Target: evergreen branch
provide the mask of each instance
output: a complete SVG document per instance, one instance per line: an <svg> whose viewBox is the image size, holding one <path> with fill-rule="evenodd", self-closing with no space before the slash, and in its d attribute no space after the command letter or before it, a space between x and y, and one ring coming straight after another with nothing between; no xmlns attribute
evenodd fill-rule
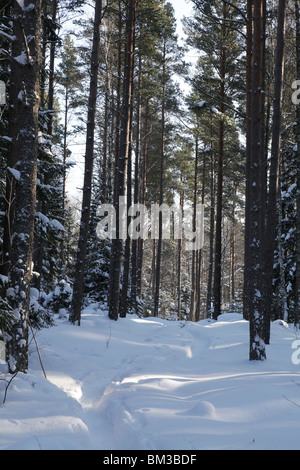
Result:
<svg viewBox="0 0 300 470"><path fill-rule="evenodd" d="M250 119L247 115L239 111L231 106L230 105L219 98L215 96L214 96L207 92L202 88L198 86L196 86L196 89L210 98L217 101L222 104L226 106L226 107L234 112L244 119Z"/></svg>
<svg viewBox="0 0 300 470"><path fill-rule="evenodd" d="M10 41L11 42L16 42L16 38L17 40L16 36L12 36L6 33L2 30L0 30L0 36L1 36Z"/></svg>
<svg viewBox="0 0 300 470"><path fill-rule="evenodd" d="M224 3L230 6L235 9L235 10L239 12L239 13L244 19L247 24L248 22L249 21L247 17L241 9L237 6L227 0L222 0L223 2Z"/></svg>

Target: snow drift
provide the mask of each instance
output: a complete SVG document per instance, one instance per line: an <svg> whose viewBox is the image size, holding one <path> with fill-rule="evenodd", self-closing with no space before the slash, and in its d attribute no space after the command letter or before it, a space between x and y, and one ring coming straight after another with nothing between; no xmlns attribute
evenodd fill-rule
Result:
<svg viewBox="0 0 300 470"><path fill-rule="evenodd" d="M177 322L151 318L142 319L132 315L113 323L97 305L92 305L84 311L81 327L73 326L66 320L57 318L55 327L40 331L37 337L47 377L47 381L43 376L33 342L28 374L18 374L9 387L5 404L0 405L0 450L155 450L250 449L255 450L300 449L300 365L292 362L293 344L297 338L294 328L280 321L272 323L271 345L267 347L267 362L248 362L248 323L238 314L223 314L218 321L205 320L197 323ZM6 382L0 380L0 399L2 404Z"/></svg>

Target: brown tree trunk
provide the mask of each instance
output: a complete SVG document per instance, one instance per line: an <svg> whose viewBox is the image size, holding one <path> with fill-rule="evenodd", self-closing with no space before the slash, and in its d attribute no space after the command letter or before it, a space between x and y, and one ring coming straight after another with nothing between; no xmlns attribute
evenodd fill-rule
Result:
<svg viewBox="0 0 300 470"><path fill-rule="evenodd" d="M249 218L246 222L246 231L250 245L249 248L249 262L247 284L249 316L250 334L250 347L249 356L250 360L262 360L266 358L264 338L264 323L262 289L262 246L260 220L260 213L262 201L262 189L261 146L262 91L263 65L264 34L263 27L264 23L263 8L263 2L260 0L254 0L253 25L254 23L253 36L253 51L251 116L251 150L249 166L249 189L246 202L249 213Z"/></svg>
<svg viewBox="0 0 300 470"><path fill-rule="evenodd" d="M190 321L195 321L196 307L196 296L197 264L197 254L194 249L192 253L191 282L191 296L190 317ZM193 232L196 233L196 210L197 200L198 178L198 171L199 149L199 139L196 135L195 155L194 178L193 213Z"/></svg>
<svg viewBox="0 0 300 470"><path fill-rule="evenodd" d="M102 0L96 0L95 9L92 56L91 62L90 88L88 106L88 117L86 137L85 167L83 193L80 230L75 268L74 288L71 309L70 320L73 324L77 321L80 326L84 284L84 278L85 262L89 229L91 205L94 148L95 118L96 111L98 78L100 47L100 35L102 8Z"/></svg>
<svg viewBox="0 0 300 470"><path fill-rule="evenodd" d="M162 110L161 133L161 144L160 167L160 184L159 205L161 206L163 203L164 177L164 168L165 146L165 117L166 95L166 41L164 40L163 60L162 87L163 87L162 94ZM162 217L162 211L159 214L159 231L157 247L156 274L156 285L154 303L154 317L158 317L159 311L160 285L161 262L162 248L162 235L163 226Z"/></svg>
<svg viewBox="0 0 300 470"><path fill-rule="evenodd" d="M251 96L252 82L252 68L253 58L252 54L253 32L253 0L248 0L247 5L247 16L248 20L247 25L247 75L246 79L247 93L247 111L246 150L246 198L249 197L250 189L250 171L251 149L251 112L252 100ZM249 283L249 279L251 275L250 270L250 232L246 230L245 233L244 262L244 280L243 303L243 313L244 319L249 320L250 302L250 294L248 289ZM246 203L245 212L245 225L248 226L250 219L250 205Z"/></svg>
<svg viewBox="0 0 300 470"><path fill-rule="evenodd" d="M126 227L127 225L127 238L125 242L124 260L123 267L122 289L121 294L120 300L119 313L121 318L125 318L127 313L128 297L129 280L130 266L131 242L128 232L128 230L131 219L127 213ZM127 209L129 209L132 203L132 130L133 110L133 106L131 106L129 145L128 153L127 172ZM131 88L132 95L131 100L133 100L133 87Z"/></svg>
<svg viewBox="0 0 300 470"><path fill-rule="evenodd" d="M207 316L209 319L212 315L212 293L213 271L213 265L214 243L214 239L215 217L215 186L214 155L212 150L211 155L210 176L211 180L210 193L210 205L211 203L210 212L210 237L209 260L208 274L207 293Z"/></svg>
<svg viewBox="0 0 300 470"><path fill-rule="evenodd" d="M300 168L299 162L298 164L297 169L297 195L296 202L297 206L296 219L296 301L295 320L295 324L299 326L300 304ZM298 0L295 0L296 22L296 46L297 68L297 80L300 80L300 19L299 4ZM297 157L298 162L300 161L300 105L297 105L296 110L296 127Z"/></svg>
<svg viewBox="0 0 300 470"><path fill-rule="evenodd" d="M12 50L10 95L10 103L11 111L9 124L12 141L10 148L10 161L19 162L15 169L19 171L15 189L15 213L19 216L14 218L12 225L10 253L9 285L7 293L8 300L14 311L16 319L15 323L9 335L6 345L7 360L10 372L26 372L28 367L28 339L30 288L36 196L37 165L38 147L38 125L40 78L40 44L41 22L41 0L24 0L24 5L22 9L18 1L14 1L13 32L16 39L13 43Z"/></svg>
<svg viewBox="0 0 300 470"><path fill-rule="evenodd" d="M112 240L110 274L109 299L108 305L109 309L109 318L113 320L117 320L119 311L120 287L123 243L120 237L119 227L120 217L120 198L125 196L126 185L127 163L128 159L129 143L132 100L132 92L134 69L134 54L135 30L136 0L130 0L127 13L126 38L124 73L123 107L122 111L120 140L118 164L116 175L115 198L116 219L117 223L116 232L116 238Z"/></svg>
<svg viewBox="0 0 300 470"><path fill-rule="evenodd" d="M278 17L277 44L275 71L274 98L273 103L273 117L272 138L269 191L268 196L267 215L266 232L269 242L265 244L264 251L264 295L265 305L264 309L265 323L265 341L268 345L270 341L270 328L273 292L273 271L276 233L277 213L278 188L280 153L282 110L283 87L284 67L284 50L286 19L286 0L279 0Z"/></svg>
<svg viewBox="0 0 300 470"><path fill-rule="evenodd" d="M181 298L182 273L181 274L182 266L182 238L178 238L178 245L177 249L178 253L177 262L177 309L178 320L182 320L182 302ZM183 189L180 193L180 206L181 212L183 215L184 205L184 192Z"/></svg>
<svg viewBox="0 0 300 470"><path fill-rule="evenodd" d="M222 218L223 210L223 179L224 167L223 169L224 161L224 137L225 127L223 118L221 118L219 128L219 147L218 170L217 179L218 177L217 188L216 222L215 254L214 286L214 305L213 318L216 320L221 313L222 289L221 283L222 281ZM221 55L221 67L220 72L221 84L220 88L221 112L223 115L225 111L224 98L225 100L225 88L226 66L226 50L224 48ZM227 13L227 6L224 2L223 13L223 17L226 21ZM225 20L222 27L224 39L226 35L226 29Z"/></svg>
<svg viewBox="0 0 300 470"><path fill-rule="evenodd" d="M138 64L139 70L138 69L139 76L138 80L137 101L137 112L136 135L135 160L134 179L134 190L133 201L135 205L139 203L139 192L140 170L140 161L141 139L141 120L142 106L141 97L142 75L142 58L140 53L139 58ZM134 238L132 241L131 270L131 303L133 310L136 314L138 313L137 308L137 263L138 245L138 241Z"/></svg>

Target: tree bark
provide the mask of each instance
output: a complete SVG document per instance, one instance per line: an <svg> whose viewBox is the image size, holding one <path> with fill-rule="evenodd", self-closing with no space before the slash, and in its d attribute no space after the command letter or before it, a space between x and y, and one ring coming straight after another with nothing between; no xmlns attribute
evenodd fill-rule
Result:
<svg viewBox="0 0 300 470"><path fill-rule="evenodd" d="M124 260L123 267L122 289L121 294L121 299L119 309L119 313L121 318L125 318L127 313L128 299L129 282L130 264L131 244L131 240L128 234L128 229L131 221L131 217L127 214L126 226L127 228L127 238L125 242ZM127 169L127 208L129 209L132 203L132 132L133 110L133 106L131 106L131 112L130 121L128 158ZM131 100L133 103L133 85L131 91L132 95Z"/></svg>
<svg viewBox="0 0 300 470"><path fill-rule="evenodd" d="M295 320L295 324L299 326L300 304L300 166L298 163L297 170L297 195L296 202L297 206L296 217L296 299ZM298 0L295 0L296 22L296 47L297 69L297 80L300 80L300 17L299 4ZM300 104L296 106L296 130L295 128L297 147L297 161L300 162Z"/></svg>
<svg viewBox="0 0 300 470"><path fill-rule="evenodd" d="M139 76L138 80L137 101L137 111L136 134L135 161L134 177L133 200L134 204L138 204L139 198L140 165L141 133L141 125L142 103L141 97L142 93L141 91L142 83L142 58L140 52L139 56L138 67L138 72ZM136 314L138 313L137 308L137 265L138 243L137 239L133 239L132 242L131 267L131 303L133 310Z"/></svg>
<svg viewBox="0 0 300 470"><path fill-rule="evenodd" d="M266 233L268 237L268 243L265 244L264 251L265 260L264 261L264 280L263 284L265 305L264 309L265 323L265 341L268 345L270 341L270 327L272 306L273 290L273 271L276 233L277 215L278 188L280 153L281 132L282 110L283 87L284 67L284 50L286 19L286 0L279 0L278 17L277 44L275 70L275 81L274 88L273 111L272 143L271 152L270 177L266 222Z"/></svg>
<svg viewBox="0 0 300 470"><path fill-rule="evenodd" d="M161 144L160 167L160 184L159 203L160 207L163 203L164 177L164 168L165 146L165 117L166 95L166 41L164 38L163 53L163 61L162 84L163 89L162 92L162 109L161 132ZM157 247L156 272L156 278L155 276L156 283L154 303L154 317L158 317L159 311L160 285L161 262L162 248L162 224L162 214L160 211L159 216L159 231Z"/></svg>
<svg viewBox="0 0 300 470"><path fill-rule="evenodd" d="M195 250L193 250L192 255L192 260L191 275L192 273L191 282L191 295L190 318L191 322L196 320L195 314L196 316L196 284L197 274L196 276L197 269L196 254L197 254ZM197 201L198 179L198 172L199 150L199 138L196 134L195 150L195 154L194 177L194 184L193 207L193 232L196 233L196 209Z"/></svg>
<svg viewBox="0 0 300 470"><path fill-rule="evenodd" d="M214 290L214 303L213 318L216 320L221 313L222 289L221 283L222 281L222 218L223 210L223 181L224 167L223 169L224 161L224 135L225 129L223 117L221 117L219 128L219 146L217 194L216 217L216 227L215 250ZM222 116L225 112L225 106L224 102L225 98L226 59L226 50L223 48L221 52L221 58L220 75L221 81L220 90L221 110ZM223 11L223 17L226 21L227 14L226 13L227 6L224 2ZM224 39L226 36L226 31L225 20L222 26L222 32Z"/></svg>
<svg viewBox="0 0 300 470"><path fill-rule="evenodd" d="M212 293L213 271L213 265L214 243L214 239L215 217L215 187L214 154L212 150L211 155L211 161L210 168L211 166L210 176L211 180L210 193L210 205L211 203L210 210L210 237L209 260L208 277L207 290L207 316L209 319L212 315Z"/></svg>
<svg viewBox="0 0 300 470"><path fill-rule="evenodd" d="M252 70L253 58L252 54L253 32L253 0L248 0L247 5L247 78L246 76L247 95L246 104L247 108L246 139L246 199L249 198L250 190L250 172L251 150L251 112L252 100L251 96L252 82ZM243 303L243 316L247 321L249 318L250 304L250 294L248 290L249 280L251 276L250 269L250 237L249 239L250 232L245 229L244 263L244 280ZM250 205L246 203L245 210L245 226L248 227L250 222Z"/></svg>
<svg viewBox="0 0 300 470"><path fill-rule="evenodd" d="M246 202L249 213L249 218L246 222L246 231L250 245L249 248L249 262L247 282L247 291L249 295L248 303L249 313L250 341L249 360L264 360L266 357L264 337L264 323L262 289L262 246L260 220L260 213L262 201L262 189L261 146L260 142L261 140L262 96L263 61L264 35L263 26L264 22L263 9L263 2L260 0L254 0L253 25L254 23L253 36L253 54L252 83L251 94L252 98L251 105L251 149L249 165L249 189Z"/></svg>
<svg viewBox="0 0 300 470"><path fill-rule="evenodd" d="M127 166L129 145L132 98L132 91L134 71L134 55L136 8L136 0L130 0L127 13L126 38L125 58L123 84L124 82L123 106L121 120L121 127L118 165L116 175L115 198L116 219L117 223L116 232L116 238L112 240L110 274L109 299L109 318L117 321L119 312L120 287L123 243L120 235L118 223L120 222L120 197L125 197Z"/></svg>
<svg viewBox="0 0 300 470"><path fill-rule="evenodd" d="M86 136L85 168L80 229L75 268L75 275L70 320L73 324L77 321L79 326L81 319L81 311L83 298L85 262L89 229L91 205L92 185L94 154L94 144L95 122L99 63L100 49L100 35L102 8L102 0L96 0L94 21L93 44L91 62L90 88L88 106L87 131Z"/></svg>
<svg viewBox="0 0 300 470"><path fill-rule="evenodd" d="M30 288L36 196L38 141L38 124L40 80L41 0L24 0L23 9L18 1L14 2L13 32L16 39L13 43L12 51L10 95L10 106L11 110L9 126L12 140L10 148L10 161L17 162L15 170L19 171L15 191L15 217L12 224L10 254L9 287L7 294L7 298L15 313L16 321L9 334L6 346L7 360L10 372L26 372L28 367L28 341Z"/></svg>

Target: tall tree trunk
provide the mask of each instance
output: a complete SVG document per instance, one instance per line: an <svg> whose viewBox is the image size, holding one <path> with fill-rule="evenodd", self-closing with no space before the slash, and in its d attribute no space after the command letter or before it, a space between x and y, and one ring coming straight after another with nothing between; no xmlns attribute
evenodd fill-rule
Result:
<svg viewBox="0 0 300 470"><path fill-rule="evenodd" d="M134 177L134 190L133 201L135 205L138 204L139 198L140 165L141 131L141 120L142 106L141 97L142 75L142 61L141 54L139 54L139 71L138 69L139 76L138 80L137 101L137 112L136 135L135 160ZM137 263L138 245L138 241L134 238L132 241L131 270L131 303L133 310L136 314L138 313L137 308Z"/></svg>
<svg viewBox="0 0 300 470"><path fill-rule="evenodd" d="M232 215L233 221L232 219L231 240L231 298L233 303L235 300L235 291L236 293L235 284L235 278L236 258L236 244L235 223L235 212L236 210L235 205L235 201L233 204ZM234 193L236 196L236 189L235 187Z"/></svg>
<svg viewBox="0 0 300 470"><path fill-rule="evenodd" d="M247 0L247 7L247 69L246 80L247 92L246 107L247 105L246 142L246 199L249 198L250 190L250 173L251 151L251 114L252 98L251 94L252 86L252 69L253 57L252 53L253 39L253 0ZM250 294L248 288L251 275L250 268L250 232L245 229L244 254L244 279L243 302L243 317L247 320L249 319L250 305ZM250 204L246 204L245 211L245 225L249 227L250 219Z"/></svg>
<svg viewBox="0 0 300 470"><path fill-rule="evenodd" d="M300 304L300 166L298 162L297 171L297 197L296 202L297 206L296 219L296 299L295 320L295 324L299 326ZM296 22L296 46L297 68L297 80L300 80L300 17L299 4L298 0L295 0ZM295 130L296 134L297 150L297 161L300 162L300 104L296 106L296 123Z"/></svg>
<svg viewBox="0 0 300 470"><path fill-rule="evenodd" d="M77 321L80 326L84 284L84 278L85 262L89 229L91 205L92 186L94 151L95 117L96 113L97 93L100 49L100 35L102 8L102 0L96 0L94 21L93 44L91 62L90 87L89 95L86 140L85 165L82 205L80 230L75 268L74 289L71 309L70 320L73 324Z"/></svg>
<svg viewBox="0 0 300 470"><path fill-rule="evenodd" d="M128 230L131 221L131 217L127 214L126 224L127 228L127 237L125 243L123 270L122 288L120 301L119 312L121 318L125 318L127 313L128 297L129 280L130 266L131 242L131 238L129 237ZM133 106L131 106L130 126L129 147L128 153L127 174L127 209L131 208L132 200L132 132L133 110ZM133 87L131 88L132 95L131 100L133 100Z"/></svg>
<svg viewBox="0 0 300 470"><path fill-rule="evenodd" d="M198 172L199 150L199 138L196 134L195 151L195 157L194 174L193 207L193 232L196 233L196 217L197 201L198 179ZM196 254L197 254L195 250L193 250L192 255L192 262L191 275L192 273L191 282L191 295L190 318L191 321L195 321L196 299L196 284L197 274L196 276L197 269Z"/></svg>
<svg viewBox="0 0 300 470"><path fill-rule="evenodd" d="M115 151L114 174L114 204L116 207L116 200L118 192L117 183L118 185L118 177L119 165L118 161L119 157L120 135L121 113L121 84L122 76L121 78L122 68L122 17L121 0L118 0L118 12L119 16L118 27L118 65L117 72L116 107L116 123L115 130L116 134L115 139Z"/></svg>
<svg viewBox="0 0 300 470"><path fill-rule="evenodd" d="M197 285L196 294L196 298L197 300L195 318L196 322L200 320L201 306L201 277L202 255L202 247L198 252L198 261L197 274L196 287ZM205 199L205 187L206 175L207 157L207 153L205 150L203 159L202 180L202 190L201 203L204 207Z"/></svg>
<svg viewBox="0 0 300 470"><path fill-rule="evenodd" d="M120 287L123 243L120 234L118 225L120 221L120 197L125 197L126 183L127 165L129 146L130 128L132 100L132 92L134 69L134 54L135 30L136 0L130 0L127 12L126 39L124 74L123 106L121 120L121 128L119 152L118 164L116 176L115 197L116 221L117 221L116 234L116 238L112 240L110 272L109 299L109 318L113 320L117 320L119 311Z"/></svg>
<svg viewBox="0 0 300 470"><path fill-rule="evenodd" d="M150 134L149 125L149 98L146 98L145 113L145 120L143 140L143 149L141 153L141 162L140 164L141 168L140 175L140 179L139 202L143 205L145 205L146 199L147 170L147 159L149 135ZM137 253L138 251L137 260L137 297L142 299L142 272L143 268L144 248L144 240L142 237L138 240L138 244Z"/></svg>
<svg viewBox="0 0 300 470"><path fill-rule="evenodd" d="M220 121L219 130L219 147L218 170L217 195L216 220L215 258L214 283L214 305L213 318L216 320L221 313L222 289L221 283L222 279L222 222L223 208L223 185L224 167L223 169L224 161L224 137L225 129L223 116ZM222 116L225 112L225 106L224 102L225 98L226 59L226 50L223 48L221 55L220 77L221 81L220 89L221 109ZM223 13L222 34L225 40L226 34L226 30L227 6L224 2L223 7Z"/></svg>
<svg viewBox="0 0 300 470"><path fill-rule="evenodd" d="M182 296L181 289L182 279L181 275L182 265L182 238L178 238L178 248L177 246L178 255L177 260L178 258L177 267L177 310L178 320L182 320L182 305L181 294ZM184 205L184 190L183 190L181 191L180 192L180 206L181 212L183 215Z"/></svg>
<svg viewBox="0 0 300 470"><path fill-rule="evenodd" d="M54 94L54 77L55 59L56 41L52 40L50 44L49 73L48 96L48 104L47 127L48 136L51 138L53 134L53 122ZM45 241L43 237L40 237L35 243L33 260L34 262L34 269L39 275L34 280L34 287L40 290L41 286L43 265L45 246ZM52 7L51 16L53 24L57 23L56 22L57 16L57 0L52 0ZM48 201L44 198L40 201L41 207L41 211L43 215L47 216L48 210ZM47 175L45 175L43 184L47 185L49 183ZM41 85L41 89L43 89L45 85ZM47 3L45 1L45 6Z"/></svg>
<svg viewBox="0 0 300 470"><path fill-rule="evenodd" d="M20 172L16 182L15 197L15 214L19 215L13 219L10 253L9 286L7 293L8 300L14 311L16 319L15 324L9 334L6 344L7 360L10 372L26 372L28 367L28 340L30 289L36 196L38 141L38 125L40 78L40 44L41 22L41 0L24 0L23 9L18 1L14 1L13 33L16 38L12 46L12 52L10 94L10 104L11 110L9 126L12 140L10 148L10 160L19 162L16 168ZM22 61L17 59L23 57Z"/></svg>
<svg viewBox="0 0 300 470"><path fill-rule="evenodd" d="M267 218L266 231L269 242L265 244L264 251L265 258L264 267L264 280L263 284L265 305L264 309L265 323L265 341L268 345L270 341L270 328L273 292L273 271L276 234L278 191L279 168L280 154L281 130L284 66L284 50L286 19L286 0L279 0L278 17L277 44L275 70L275 81L274 88L273 111L272 144L271 151L270 178L267 211Z"/></svg>
<svg viewBox="0 0 300 470"><path fill-rule="evenodd" d="M212 150L211 155L210 176L211 180L210 191L210 237L209 260L208 276L207 291L207 316L209 319L212 315L212 293L213 271L213 265L214 243L214 239L215 217L215 176L214 165L215 167L214 158L214 154Z"/></svg>
<svg viewBox="0 0 300 470"><path fill-rule="evenodd" d="M262 96L263 61L262 63L263 53L264 34L263 27L264 22L263 9L263 2L260 0L254 0L253 25L254 23L253 36L253 52L251 118L251 150L249 166L249 190L246 201L249 217L246 221L246 232L248 232L248 240L250 244L249 251L249 278L247 278L247 291L249 294L249 305L250 345L249 360L264 360L266 357L264 337L264 323L262 290L262 246L260 222L260 213L262 201L262 189L261 146L260 142L261 140Z"/></svg>
<svg viewBox="0 0 300 470"><path fill-rule="evenodd" d="M215 253L214 285L214 303L213 318L216 320L221 313L221 303L222 291L221 287L222 271L222 235L223 189L223 170L224 148L224 123L222 119L220 122L219 141L219 152L218 167L217 196L216 219ZM221 90L222 102L224 99L225 88L225 83L222 79ZM222 106L222 113L226 110L222 104Z"/></svg>
<svg viewBox="0 0 300 470"><path fill-rule="evenodd" d="M160 167L160 184L159 205L161 206L163 203L164 177L164 168L165 146L165 117L166 95L166 41L164 38L163 53L163 61L162 84L162 108L161 131L161 144ZM162 217L162 213L160 210L159 215L159 231L157 247L156 275L156 285L154 303L154 317L158 317L159 309L160 287L160 279L161 265L163 226Z"/></svg>

